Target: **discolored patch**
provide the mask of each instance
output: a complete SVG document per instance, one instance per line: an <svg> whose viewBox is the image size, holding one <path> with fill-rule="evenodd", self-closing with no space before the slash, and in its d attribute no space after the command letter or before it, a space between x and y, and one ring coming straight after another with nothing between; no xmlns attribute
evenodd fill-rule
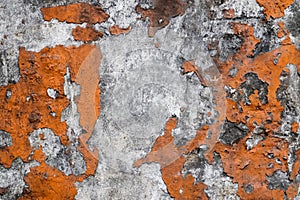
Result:
<svg viewBox="0 0 300 200"><path fill-rule="evenodd" d="M120 28L118 25L115 25L111 27L110 28L109 30L112 35L114 35L127 34L131 29L131 27L124 28Z"/></svg>
<svg viewBox="0 0 300 200"><path fill-rule="evenodd" d="M93 27L88 25L86 28L85 28L78 26L72 30L72 34L75 40L78 41L89 42L97 40L98 38L103 36L103 32L99 31L96 31Z"/></svg>
<svg viewBox="0 0 300 200"><path fill-rule="evenodd" d="M142 14L142 19L150 18L149 19L150 23L148 33L149 37L153 37L157 31L163 28L168 25L171 18L184 14L187 4L187 2L180 0L165 0L159 1L153 0L152 3L153 4L153 8L143 9L139 4L136 8L137 12Z"/></svg>
<svg viewBox="0 0 300 200"><path fill-rule="evenodd" d="M233 10L232 8L230 9L223 10L223 17L226 19L232 19L236 17L235 14L234 8Z"/></svg>

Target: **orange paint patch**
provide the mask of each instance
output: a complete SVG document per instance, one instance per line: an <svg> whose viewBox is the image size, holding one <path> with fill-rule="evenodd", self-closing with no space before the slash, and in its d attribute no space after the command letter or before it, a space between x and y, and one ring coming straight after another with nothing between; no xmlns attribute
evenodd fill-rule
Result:
<svg viewBox="0 0 300 200"><path fill-rule="evenodd" d="M224 77L224 83L234 88L238 88L242 82L246 81L244 75L251 72L257 74L259 79L267 83L268 83L268 103L264 105L259 103L253 94L250 96L251 104L249 105L240 104L243 111L241 114L232 100L228 100L228 104L231 105L227 111L227 117L229 121L246 123L251 129L254 128L252 123L264 124L268 131L275 130L280 125L277 123L281 121L280 114L283 110L283 108L276 97L276 92L280 85L280 76L283 71L287 71L286 65L290 63L299 66L300 62L299 58L300 53L294 45L281 46L279 48L267 53L258 55L255 59L251 58L256 44L259 42L254 36L253 28L247 25L238 25L234 24L234 30L236 34L243 35L245 41L242 45L240 51L225 63L220 63L221 67L220 70ZM236 67L238 71L235 77L230 77L229 72L232 67ZM272 113L272 123L266 123L270 118L270 113ZM274 59L277 59L279 63L274 63ZM277 57L280 55L279 60Z"/></svg>
<svg viewBox="0 0 300 200"><path fill-rule="evenodd" d="M242 140L237 144L232 147L226 146L219 143L213 149L220 154L223 162L224 170L229 176L233 177L233 181L239 183L239 188L238 193L241 199L270 199L274 198L279 199L284 199L284 190L269 190L267 187L265 177L270 175L277 170L287 172L288 143L283 139L273 137L271 133L278 130L281 119L280 115L283 110L281 104L276 97L276 92L280 85L280 76L283 71L287 71L286 64L294 64L300 67L299 52L294 45L286 45L267 53L257 55L255 58L252 58L254 49L259 40L255 38L253 28L247 25L237 24L232 24L235 34L243 35L244 41L238 53L224 63L220 63L220 69L223 76L224 83L239 90L240 84L246 81L245 74L252 72L257 74L258 78L268 84L268 94L267 92L268 103L262 104L258 97L258 90L249 96L250 104L246 104L239 102L242 112L239 111L237 104L233 101L228 99L228 107L226 115L228 120L237 123L243 122L249 127L250 133ZM255 147L248 151L246 150L245 145L247 138L252 135L255 127L255 123L263 126L265 130L264 140L258 143ZM254 190L249 195L242 187L249 184L253 185ZM235 77L230 77L229 72L232 67L236 67L238 71ZM292 179L300 165L300 164L296 162L293 168ZM294 195L295 189L289 188L290 195ZM273 155L274 159L267 158L267 155ZM275 158L280 161L275 163ZM278 62L273 61L278 58Z"/></svg>
<svg viewBox="0 0 300 200"><path fill-rule="evenodd" d="M72 30L72 34L75 40L78 41L89 42L97 40L98 38L103 36L103 32L99 31L99 32L95 30L92 26L88 26L85 28L83 28L79 26L78 26Z"/></svg>
<svg viewBox="0 0 300 200"><path fill-rule="evenodd" d="M91 134L91 130L99 115L100 100L95 101L95 98L100 98L98 89L99 77L97 72L100 64L101 56L100 50L92 45L83 45L79 47L68 47L58 46L54 48L45 48L36 53L20 49L20 53L19 64L21 77L18 83L0 87L0 96L2 96L0 103L1 110L0 115L4 120L0 122L0 129L10 133L13 141L13 145L4 149L0 149L0 163L9 168L13 160L18 157L25 161L28 161L29 156L33 150L30 146L28 138L29 134L37 129L46 127L51 129L60 139L63 145L68 145L70 142L67 135L67 126L65 122L61 122L61 117L62 111L68 106L69 101L64 94L64 77L68 66L71 74L71 80L76 82L81 85L81 93L78 108L80 115L80 122L82 126L88 133L82 136L79 150L84 156L87 168L85 174L78 176L67 176L57 170L46 165L46 157L41 150L34 150L33 158L42 164L35 168L26 176L25 181L30 187L31 192L25 195L22 199L73 199L76 192L75 182L79 181L95 172L98 161L98 156L97 151L90 152L86 143ZM50 88L55 89L59 95L54 99L48 96L47 91ZM8 99L4 97L8 88L12 91L12 96ZM51 116L51 112L56 112L56 117ZM89 78L93 82L82 81ZM88 105L89 109L82 105ZM85 113L89 111L89 116Z"/></svg>
<svg viewBox="0 0 300 200"><path fill-rule="evenodd" d="M295 152L296 158L296 159L293 166L292 171L290 175L290 179L292 180L296 180L295 179L299 172L300 168L300 150L298 150Z"/></svg>
<svg viewBox="0 0 300 200"><path fill-rule="evenodd" d="M284 10L291 5L294 1L295 0L257 0L257 2L259 5L264 7L264 12L267 18L267 20L270 20L270 17L277 18L283 17L284 15Z"/></svg>
<svg viewBox="0 0 300 200"><path fill-rule="evenodd" d="M74 23L78 24L85 23L85 22L90 24L101 23L105 21L109 18L109 15L104 12L99 6L93 6L87 3L75 3L77 4L73 4L64 6L59 6L47 8L41 8L41 11L43 15L45 21L49 21L52 19L56 19L61 22Z"/></svg>
<svg viewBox="0 0 300 200"><path fill-rule="evenodd" d="M114 35L126 34L130 32L131 28L130 26L127 28L121 28L117 25L115 25L111 27L110 28L109 30L111 34Z"/></svg>
<svg viewBox="0 0 300 200"><path fill-rule="evenodd" d="M54 199L73 199L77 193L75 183L76 179L72 176L67 176L58 170L51 167L44 163L43 163L38 167L31 168L31 172L24 178L26 183L29 185L30 190L18 199L22 200L39 199L43 200Z"/></svg>
<svg viewBox="0 0 300 200"><path fill-rule="evenodd" d="M142 14L142 19L144 19L149 18L150 24L148 34L151 37L153 37L157 31L163 28L168 25L171 18L184 14L187 4L187 3L180 0L163 0L159 1L152 1L154 8L147 9L143 9L139 4L136 8L137 12Z"/></svg>
<svg viewBox="0 0 300 200"><path fill-rule="evenodd" d="M296 133L298 132L299 127L299 123L295 122L293 122L291 126L291 132Z"/></svg>
<svg viewBox="0 0 300 200"><path fill-rule="evenodd" d="M233 147L224 145L219 143L215 146L214 150L219 153L220 153L224 170L228 176L233 177L233 182L237 182L239 185L238 195L243 199L271 199L276 197L278 199L283 199L284 195L284 190L269 190L267 187L266 176L271 176L276 170L287 171L288 143L283 139L272 137L268 137L252 149L248 151L245 147L245 143L248 137L245 138L235 145ZM253 190L251 193L247 193L243 188L247 185L253 185Z"/></svg>
<svg viewBox="0 0 300 200"><path fill-rule="evenodd" d="M299 185L297 184L291 184L286 192L288 199L294 199L298 193L298 191Z"/></svg>
<svg viewBox="0 0 300 200"><path fill-rule="evenodd" d="M280 29L279 30L277 34L278 37L281 38L289 34L288 30L286 29L284 23L283 22L279 22L278 25Z"/></svg>

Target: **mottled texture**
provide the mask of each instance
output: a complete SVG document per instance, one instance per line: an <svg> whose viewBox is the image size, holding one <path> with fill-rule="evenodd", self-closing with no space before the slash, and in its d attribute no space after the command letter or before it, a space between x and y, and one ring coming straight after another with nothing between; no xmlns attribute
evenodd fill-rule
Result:
<svg viewBox="0 0 300 200"><path fill-rule="evenodd" d="M14 0L8 1L0 0L0 131L0 199L195 199L298 199L300 159L299 131L300 117L300 77L299 0L202 0L185 1L129 0L61 0Z"/></svg>

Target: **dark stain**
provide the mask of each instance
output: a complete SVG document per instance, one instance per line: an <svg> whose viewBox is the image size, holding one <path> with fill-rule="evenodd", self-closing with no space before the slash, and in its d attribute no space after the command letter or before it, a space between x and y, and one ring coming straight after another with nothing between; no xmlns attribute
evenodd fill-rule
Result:
<svg viewBox="0 0 300 200"><path fill-rule="evenodd" d="M286 27L291 34L295 37L299 37L300 33L300 6L296 4L293 4L292 8L291 9L293 13L294 14L290 16L292 17L288 19L286 23Z"/></svg>
<svg viewBox="0 0 300 200"><path fill-rule="evenodd" d="M153 8L145 9L142 8L140 4L136 6L136 11L141 14L142 14L142 19L150 18L149 19L150 23L149 30L149 36L152 37L155 35L156 31L161 29L168 25L171 18L184 14L185 10L187 6L187 2L180 0L159 0L161 1L156 0L152 0L152 2Z"/></svg>
<svg viewBox="0 0 300 200"><path fill-rule="evenodd" d="M258 78L257 74L250 72L252 73L249 73L245 74L246 81L241 84L240 88L242 89L243 93L242 98L242 102L246 105L252 104L251 103L250 98L249 100L250 95L254 94L254 91L257 89L260 102L264 105L268 103L268 99L267 94L268 96L268 83L263 81Z"/></svg>
<svg viewBox="0 0 300 200"><path fill-rule="evenodd" d="M228 145L232 145L240 140L246 136L249 131L249 129L244 123L240 123L238 124L228 121L226 121L223 127L223 130L220 135L219 140L224 144Z"/></svg>
<svg viewBox="0 0 300 200"><path fill-rule="evenodd" d="M29 122L33 124L39 123L41 119L41 117L40 113L36 112L32 112L29 116Z"/></svg>
<svg viewBox="0 0 300 200"><path fill-rule="evenodd" d="M238 35L232 34L224 34L220 40L219 45L219 51L220 53L219 57L221 61L225 61L230 57L236 53L240 48L242 44L244 41L242 38L237 36Z"/></svg>
<svg viewBox="0 0 300 200"><path fill-rule="evenodd" d="M8 188L0 188L0 196L6 194L8 192Z"/></svg>
<svg viewBox="0 0 300 200"><path fill-rule="evenodd" d="M254 188L251 184L248 184L243 186L245 192L249 194L253 192Z"/></svg>

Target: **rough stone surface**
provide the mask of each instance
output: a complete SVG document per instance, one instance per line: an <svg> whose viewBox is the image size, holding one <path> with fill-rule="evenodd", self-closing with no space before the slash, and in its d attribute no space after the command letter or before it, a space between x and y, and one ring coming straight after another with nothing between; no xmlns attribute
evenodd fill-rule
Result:
<svg viewBox="0 0 300 200"><path fill-rule="evenodd" d="M190 1L150 0L61 0L14 0L8 1L0 0L0 114L2 118L0 125L0 199L195 199L300 199L299 191L300 149L299 142L300 126L300 51L299 0L194 0Z"/></svg>

